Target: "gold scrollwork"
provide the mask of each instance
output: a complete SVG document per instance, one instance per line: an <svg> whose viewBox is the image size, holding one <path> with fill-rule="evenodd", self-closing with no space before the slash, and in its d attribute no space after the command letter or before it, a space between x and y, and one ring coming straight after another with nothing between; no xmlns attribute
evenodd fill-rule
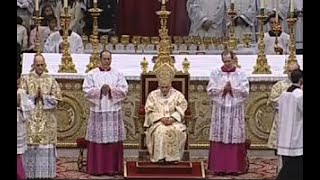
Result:
<svg viewBox="0 0 320 180"><path fill-rule="evenodd" d="M267 105L266 103L269 96L269 93L262 93L255 96L254 96L248 104L246 111L246 118L248 119L247 123L249 132L254 137L252 138L263 140L261 141L265 141L268 139L269 131L271 127L274 115L274 112L272 107Z"/></svg>

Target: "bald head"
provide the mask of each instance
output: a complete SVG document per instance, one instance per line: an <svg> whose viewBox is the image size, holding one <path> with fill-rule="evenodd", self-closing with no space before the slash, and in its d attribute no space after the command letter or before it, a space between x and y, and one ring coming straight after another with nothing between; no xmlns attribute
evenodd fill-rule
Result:
<svg viewBox="0 0 320 180"><path fill-rule="evenodd" d="M296 63L291 63L290 65L289 63L288 70L291 71L292 71L296 69L300 69L300 66Z"/></svg>
<svg viewBox="0 0 320 180"><path fill-rule="evenodd" d="M35 55L34 60L33 67L34 65L35 72L39 75L40 75L44 72L46 64L45 65L45 60L43 56L41 55Z"/></svg>
<svg viewBox="0 0 320 180"><path fill-rule="evenodd" d="M290 80L291 78L291 72L295 70L300 69L300 66L296 63L290 63L288 66L288 76Z"/></svg>

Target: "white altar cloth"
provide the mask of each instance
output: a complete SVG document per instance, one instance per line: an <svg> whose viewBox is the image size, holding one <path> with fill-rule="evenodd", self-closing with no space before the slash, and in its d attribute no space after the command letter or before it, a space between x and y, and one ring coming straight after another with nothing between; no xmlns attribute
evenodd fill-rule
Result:
<svg viewBox="0 0 320 180"><path fill-rule="evenodd" d="M252 74L254 65L256 64L257 55L238 55L238 59L242 69L246 72L250 81L276 81L284 79L288 75L283 74L285 62L285 60L289 55L267 55L268 63L273 74ZM189 71L191 80L200 80L207 81L213 68L222 66L221 55L174 55L175 59L175 66L178 70L182 70L182 62L186 57L190 63L190 69ZM73 61L77 70L77 73L58 73L59 67L61 63L61 54L42 53L46 60L48 72L54 77L58 79L83 79L86 73L86 66L89 62L90 54L72 54ZM144 57L149 63L149 70L152 70L153 65L152 58L155 55L138 55L134 54L130 55L126 54L112 54L112 68L117 69L123 73L127 80L140 80L141 68L140 64ZM22 75L29 73L33 62L34 54L32 53L25 53L23 56ZM302 69L303 61L303 55L297 55L298 61Z"/></svg>

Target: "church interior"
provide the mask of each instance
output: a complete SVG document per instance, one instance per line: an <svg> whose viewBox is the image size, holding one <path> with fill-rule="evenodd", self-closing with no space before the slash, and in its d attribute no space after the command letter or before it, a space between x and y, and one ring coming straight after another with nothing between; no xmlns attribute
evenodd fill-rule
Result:
<svg viewBox="0 0 320 180"><path fill-rule="evenodd" d="M277 175L278 161L275 149L268 147L268 141L275 115L275 110L268 102L272 87L276 82L284 80L288 77L288 64L297 62L302 70L303 64L303 13L302 0L174 0L17 0L17 45L19 49L21 78L28 75L34 62L35 54L42 54L46 62L46 72L56 79L62 91L62 97L57 106L54 113L57 120L57 160L56 179L223 179L275 179ZM105 49L112 53L112 67L120 71L128 83L128 94L121 104L126 137L124 141L124 170L123 174L95 176L86 173L87 142L85 138L90 107L82 88L83 81L89 71L99 66L100 54ZM246 173L238 175L218 175L207 173L209 146L210 126L212 115L212 102L207 93L207 88L212 70L223 65L220 54L227 49L236 53L237 57L236 66L246 73L250 87L249 95L245 102L245 128L248 163L249 168ZM173 84L187 98L188 106L185 115L187 138L182 160L176 164L160 165L150 162L147 150L143 123L145 118L144 105L148 94L159 86L152 71L161 63L170 63L177 71Z"/></svg>

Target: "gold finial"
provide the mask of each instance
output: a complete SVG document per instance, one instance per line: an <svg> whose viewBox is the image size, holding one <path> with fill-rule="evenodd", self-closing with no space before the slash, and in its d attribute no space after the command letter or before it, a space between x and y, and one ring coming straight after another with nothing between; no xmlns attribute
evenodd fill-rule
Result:
<svg viewBox="0 0 320 180"><path fill-rule="evenodd" d="M144 57L140 64L141 65L142 73L147 73L148 69L148 62L145 57Z"/></svg>
<svg viewBox="0 0 320 180"><path fill-rule="evenodd" d="M190 63L187 58L185 58L182 64L184 73L189 73L190 65Z"/></svg>

